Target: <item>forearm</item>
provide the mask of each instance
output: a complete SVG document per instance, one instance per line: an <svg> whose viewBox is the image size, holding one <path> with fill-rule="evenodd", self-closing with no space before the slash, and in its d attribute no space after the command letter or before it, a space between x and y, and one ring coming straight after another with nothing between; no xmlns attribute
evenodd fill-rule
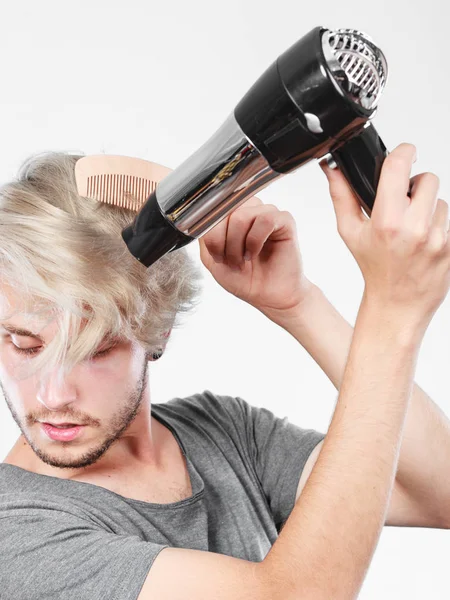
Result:
<svg viewBox="0 0 450 600"><path fill-rule="evenodd" d="M450 479L448 475L450 464L450 421L441 410L425 393L417 384L413 384L413 391L406 417L398 465L397 480L416 501L444 524L450 522ZM309 296L297 318L293 315L288 322L278 322L294 336L326 374L338 391L340 389L354 330L351 326L328 300L318 286L313 285Z"/></svg>
<svg viewBox="0 0 450 600"><path fill-rule="evenodd" d="M419 345L412 334L410 344L403 332L398 335L379 320L377 329L373 327L374 314L362 304L357 319L336 407L321 453L300 497L265 560L267 568L274 578L275 589L290 588L284 598L345 599L356 598L362 584L383 527L392 491L407 407L410 399Z"/></svg>

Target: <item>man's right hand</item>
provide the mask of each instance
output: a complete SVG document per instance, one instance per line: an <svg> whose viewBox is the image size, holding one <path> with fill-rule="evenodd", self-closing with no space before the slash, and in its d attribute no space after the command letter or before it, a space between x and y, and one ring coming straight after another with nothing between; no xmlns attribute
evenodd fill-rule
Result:
<svg viewBox="0 0 450 600"><path fill-rule="evenodd" d="M376 307L385 315L392 315L399 326L414 327L423 335L436 311L446 296L450 285L450 262L449 209L447 202L438 198L439 179L434 173L423 173L410 179L412 165L416 157L415 145L403 143L390 153L383 164L375 201L370 220L364 213L341 171L322 165L329 182L339 233L358 263L365 281L364 301ZM406 195L412 182L411 199Z"/></svg>

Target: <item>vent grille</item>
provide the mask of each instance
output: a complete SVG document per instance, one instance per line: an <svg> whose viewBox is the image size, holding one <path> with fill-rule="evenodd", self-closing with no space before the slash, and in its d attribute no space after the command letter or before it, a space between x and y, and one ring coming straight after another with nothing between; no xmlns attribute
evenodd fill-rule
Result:
<svg viewBox="0 0 450 600"><path fill-rule="evenodd" d="M387 77L387 64L384 55L374 44L369 36L362 32L350 29L340 29L333 31L328 31L323 41L328 47L329 52L325 52L325 56L334 58L345 75L340 77L338 73L334 73L338 82L352 98L356 102L368 109L375 107L385 86ZM331 64L332 71L337 71Z"/></svg>

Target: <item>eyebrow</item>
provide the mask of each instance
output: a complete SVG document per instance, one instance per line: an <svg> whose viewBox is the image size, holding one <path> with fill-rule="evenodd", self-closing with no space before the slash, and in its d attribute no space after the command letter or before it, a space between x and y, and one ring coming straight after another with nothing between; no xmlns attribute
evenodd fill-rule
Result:
<svg viewBox="0 0 450 600"><path fill-rule="evenodd" d="M19 328L11 325L1 324L1 327L10 333L15 334L19 336L30 337L37 339L43 343L45 343L45 340L39 335L22 328Z"/></svg>

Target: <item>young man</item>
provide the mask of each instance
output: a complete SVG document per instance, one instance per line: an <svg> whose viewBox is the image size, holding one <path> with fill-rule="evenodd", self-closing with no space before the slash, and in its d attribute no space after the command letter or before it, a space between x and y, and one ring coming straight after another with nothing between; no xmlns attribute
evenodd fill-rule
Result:
<svg viewBox="0 0 450 600"><path fill-rule="evenodd" d="M2 391L22 434L0 466L0 582L5 598L48 598L169 600L331 598L356 598L384 524L450 527L450 485L446 476L450 461L450 423L412 382L423 335L450 286L450 246L447 203L437 198L439 180L430 173L415 177L411 200L407 196L415 148L403 143L386 158L371 220L365 217L341 174L326 168L339 231L364 274L365 288L354 332L304 275L293 216L251 198L200 240L202 262L226 290L249 303L299 340L341 391L327 435L302 428L235 397L217 396L209 391L159 404L151 403L147 377L149 354L136 340L108 338L89 359L80 361L60 380L50 368L48 376L17 377L26 352L35 359L58 333L60 323L21 322L22 298L5 282L2 288L3 301L19 315L4 322L0 359ZM439 456L416 443L419 435L440 447Z"/></svg>

